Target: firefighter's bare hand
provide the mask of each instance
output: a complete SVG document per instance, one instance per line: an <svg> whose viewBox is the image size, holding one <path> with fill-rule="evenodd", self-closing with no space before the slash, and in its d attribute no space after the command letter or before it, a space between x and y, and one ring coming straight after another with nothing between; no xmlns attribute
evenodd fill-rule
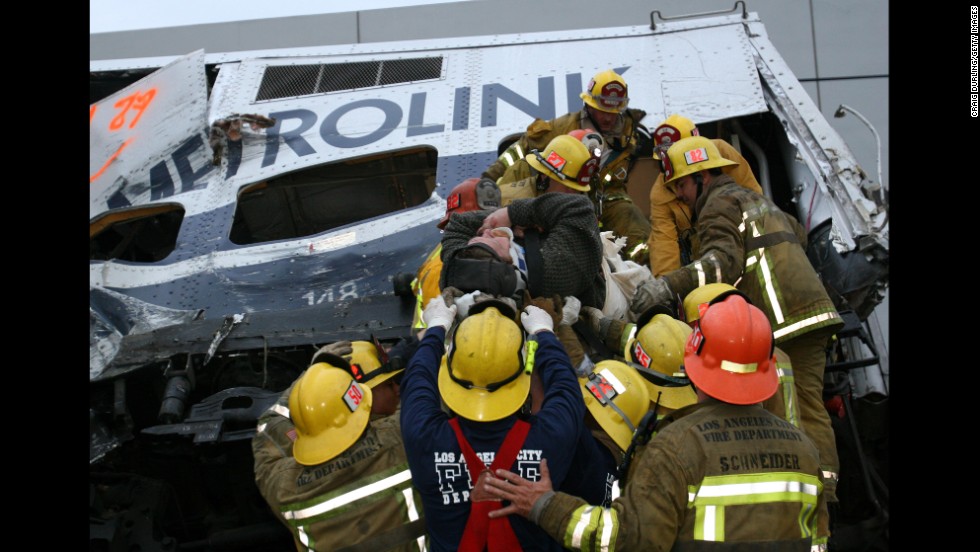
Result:
<svg viewBox="0 0 980 552"><path fill-rule="evenodd" d="M541 478L535 482L529 481L514 473L504 469L496 469L496 478L488 478L486 482L486 490L498 499L509 501L511 505L489 512L489 518L496 518L516 513L524 517L528 517L536 501L544 494L553 490L546 458L541 460Z"/></svg>

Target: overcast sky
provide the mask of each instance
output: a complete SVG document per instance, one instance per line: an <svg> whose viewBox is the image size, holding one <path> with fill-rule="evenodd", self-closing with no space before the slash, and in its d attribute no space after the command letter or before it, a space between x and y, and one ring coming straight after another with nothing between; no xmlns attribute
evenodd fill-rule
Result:
<svg viewBox="0 0 980 552"><path fill-rule="evenodd" d="M352 2L342 2L334 0L126 0L90 0L90 33L95 33L232 21L326 13L357 11L405 6L453 2L462 0L356 0Z"/></svg>

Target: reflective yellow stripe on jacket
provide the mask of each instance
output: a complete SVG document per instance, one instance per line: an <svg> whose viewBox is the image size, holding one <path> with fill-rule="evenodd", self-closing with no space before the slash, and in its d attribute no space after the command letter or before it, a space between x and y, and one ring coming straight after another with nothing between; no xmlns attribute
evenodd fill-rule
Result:
<svg viewBox="0 0 980 552"><path fill-rule="evenodd" d="M774 277L774 261L767 247L759 247L752 250L746 250L746 255L744 272L760 271L759 278L762 285L762 292L771 310L775 322L773 330L774 336L778 343L782 337L799 332L807 328L838 317L835 309L831 312L825 309L797 316L795 320L787 320L782 310L782 306L786 304L779 286ZM743 222L738 229L744 235L748 231L749 236L759 238L765 234L758 229L759 218L769 211L768 206L764 204L742 213Z"/></svg>
<svg viewBox="0 0 980 552"><path fill-rule="evenodd" d="M784 502L800 503L799 525L801 538L813 538L815 531L815 518L818 496L823 487L816 476L787 472L780 473L751 474L728 476L707 476L698 487L689 487L689 506L696 509L696 517L694 539L721 542L725 540L725 510L727 506Z"/></svg>
<svg viewBox="0 0 980 552"><path fill-rule="evenodd" d="M502 161L505 167L510 167L525 157L526 155L518 141L513 144L499 156L498 160Z"/></svg>
<svg viewBox="0 0 980 552"><path fill-rule="evenodd" d="M598 506L588 505L576 509L572 514L571 521L567 527L563 542L565 548L577 550L594 550L604 552L614 552L619 525L618 514L615 509Z"/></svg>
<svg viewBox="0 0 980 552"><path fill-rule="evenodd" d="M416 297L416 306L413 319L413 329L418 330L427 329L422 314L428 301L440 293L439 282L441 275L442 264L441 257L441 242L432 250L418 270L417 275L411 285Z"/></svg>
<svg viewBox="0 0 980 552"><path fill-rule="evenodd" d="M798 404L796 400L795 381L792 368L790 363L777 360L776 366L779 383L782 389L785 412L785 419L796 427L800 427Z"/></svg>
<svg viewBox="0 0 980 552"><path fill-rule="evenodd" d="M365 504L384 498L398 499L405 507L406 523L418 520L420 516L411 484L411 474L406 463L382 472L352 482L332 492L317 497L311 500L284 505L280 509L284 518L293 528L299 541L310 550L314 549L316 543L312 541L308 528L313 523L331 518L360 508Z"/></svg>

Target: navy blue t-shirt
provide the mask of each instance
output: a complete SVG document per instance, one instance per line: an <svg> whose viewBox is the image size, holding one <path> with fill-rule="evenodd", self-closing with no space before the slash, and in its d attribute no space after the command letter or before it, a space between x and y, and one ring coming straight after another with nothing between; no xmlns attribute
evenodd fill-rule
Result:
<svg viewBox="0 0 980 552"><path fill-rule="evenodd" d="M469 496L472 483L455 434L448 422L450 416L442 410L437 381L439 367L444 351L445 332L440 326L428 329L404 374L401 386L401 421L403 438L414 485L422 497L426 526L433 552L457 550L470 512ZM538 341L534 370L540 373L546 391L540 411L528 419L531 427L511 471L536 482L540 477L540 460L546 457L553 486L558 489L566 478L584 423L585 404L567 354L555 335L550 332L539 332L536 337ZM489 466L516 419L516 414L491 422L476 422L458 417L461 431L476 453ZM521 516L513 515L508 518L524 551L562 551L562 546L537 526Z"/></svg>

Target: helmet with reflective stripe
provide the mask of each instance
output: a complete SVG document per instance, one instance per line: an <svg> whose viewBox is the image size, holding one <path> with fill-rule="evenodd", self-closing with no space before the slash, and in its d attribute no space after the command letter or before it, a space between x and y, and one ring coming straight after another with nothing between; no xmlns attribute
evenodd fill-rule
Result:
<svg viewBox="0 0 980 552"><path fill-rule="evenodd" d="M722 293L700 312L701 316L685 346L684 366L688 376L698 389L719 400L735 404L754 404L762 402L776 393L778 382L773 333L766 314L746 300L742 293Z"/></svg>
<svg viewBox="0 0 980 552"><path fill-rule="evenodd" d="M657 127L652 134L654 142L653 158L659 160L661 152L666 151L670 144L692 136L700 136L699 131L693 121L677 114L672 114Z"/></svg>
<svg viewBox="0 0 980 552"><path fill-rule="evenodd" d="M684 349L686 340L693 330L684 323L666 314L657 313L648 318L644 316L638 320L636 337L628 341L623 355L637 369L646 385L651 402L673 410L697 403L697 397L683 369Z"/></svg>
<svg viewBox="0 0 980 552"><path fill-rule="evenodd" d="M333 355L320 355L328 361L315 363L296 381L289 395L290 416L297 432L297 438L293 446L293 454L296 461L303 465L317 465L332 459L355 443L367 427L372 403L372 394L370 388L360 385L355 381L345 360Z"/></svg>
<svg viewBox="0 0 980 552"><path fill-rule="evenodd" d="M589 82L585 91L580 94L580 98L588 105L601 111L612 113L621 113L625 111L629 102L627 85L624 79L614 71L610 69L597 73Z"/></svg>
<svg viewBox="0 0 980 552"><path fill-rule="evenodd" d="M449 408L463 418L479 421L491 421L501 419L519 410L527 398L530 388L530 373L526 373L523 359L524 333L509 311L505 315L500 311L508 308L493 304L489 307L477 302L470 309L470 313L458 326L452 337L438 374L438 385L441 397Z"/></svg>
<svg viewBox="0 0 980 552"><path fill-rule="evenodd" d="M694 136L672 143L667 151L667 156L661 159L665 183L673 182L685 176L709 169L739 164L722 157L718 149L710 139L700 136Z"/></svg>
<svg viewBox="0 0 980 552"><path fill-rule="evenodd" d="M446 211L444 217L436 226L440 229L444 229L452 213L457 212L461 213L475 210L492 209L500 207L502 202L500 189L489 179L468 178L452 189L446 200Z"/></svg>
<svg viewBox="0 0 980 552"><path fill-rule="evenodd" d="M624 451L629 447L634 431L651 406L648 392L639 375L634 368L618 360L603 360L595 365L592 372L586 377L579 379L585 403L589 411L603 429L616 443Z"/></svg>
<svg viewBox="0 0 980 552"><path fill-rule="evenodd" d="M575 190L587 193L591 188L589 183L599 163L599 159L591 152L581 140L566 134L553 138L541 153L538 149L533 149L526 159L531 167L555 181Z"/></svg>
<svg viewBox="0 0 980 552"><path fill-rule="evenodd" d="M692 324L700 318L699 308L702 304L705 306L724 292L738 292L737 288L729 284L720 282L706 284L696 288L687 294L684 300L684 309L687 323Z"/></svg>

